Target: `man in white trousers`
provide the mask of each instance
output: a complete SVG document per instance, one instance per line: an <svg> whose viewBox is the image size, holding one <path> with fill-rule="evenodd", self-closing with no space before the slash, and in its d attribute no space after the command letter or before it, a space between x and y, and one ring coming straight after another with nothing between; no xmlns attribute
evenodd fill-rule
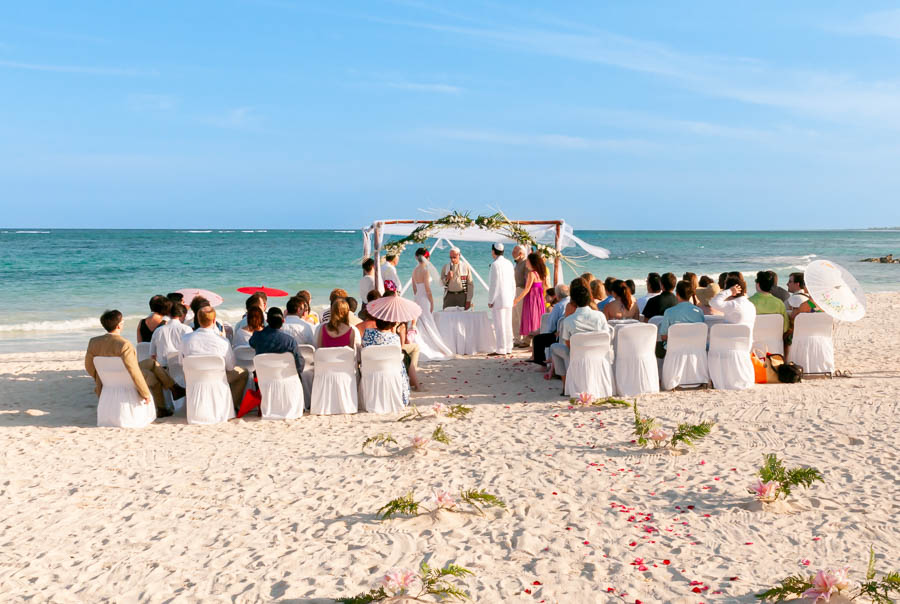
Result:
<svg viewBox="0 0 900 604"><path fill-rule="evenodd" d="M495 334L495 351L487 356L507 355L511 353L513 347L512 314L513 304L515 297L515 273L513 265L504 255L504 244L497 243L492 246L492 253L494 260L491 266L488 305L492 311Z"/></svg>

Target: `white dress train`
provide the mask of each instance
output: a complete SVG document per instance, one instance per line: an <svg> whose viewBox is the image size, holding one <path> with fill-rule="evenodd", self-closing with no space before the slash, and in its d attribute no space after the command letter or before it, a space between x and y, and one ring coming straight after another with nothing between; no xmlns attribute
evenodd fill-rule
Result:
<svg viewBox="0 0 900 604"><path fill-rule="evenodd" d="M417 320L416 328L417 332L415 341L419 346L421 358L426 361L438 361L447 360L454 357L452 350L443 342L431 311L431 306L424 283L415 282L415 301L422 308L422 313Z"/></svg>

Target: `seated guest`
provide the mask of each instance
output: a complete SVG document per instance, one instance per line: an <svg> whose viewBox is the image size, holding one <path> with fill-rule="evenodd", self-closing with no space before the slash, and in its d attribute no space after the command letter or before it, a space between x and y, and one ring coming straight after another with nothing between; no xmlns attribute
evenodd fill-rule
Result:
<svg viewBox="0 0 900 604"><path fill-rule="evenodd" d="M556 296L561 298L557 301L549 312L548 327L550 331L541 333L535 336L532 341L533 353L532 362L542 365L546 364L546 349L557 341L557 332L560 320L564 317L565 309L570 300L569 293L571 287L561 283L555 289ZM573 282L583 283L580 278Z"/></svg>
<svg viewBox="0 0 900 604"><path fill-rule="evenodd" d="M250 306L244 318L244 324L235 330L233 340L233 347L236 348L242 346L250 346L249 341L255 333L262 331L265 326L265 317L262 309L258 306Z"/></svg>
<svg viewBox="0 0 900 604"><path fill-rule="evenodd" d="M302 319L315 326L319 324L320 320L319 315L311 309L311 294L306 290L301 290L297 292L296 297L305 301L305 311L301 316Z"/></svg>
<svg viewBox="0 0 900 604"><path fill-rule="evenodd" d="M230 344L220 333L216 328L216 310L210 306L204 306L196 311L199 327L191 333L183 336L180 353L182 357L199 356L216 356L222 358L225 363L226 377L231 390L235 409L239 409L248 378L248 373L245 369L235 366L235 358Z"/></svg>
<svg viewBox="0 0 900 604"><path fill-rule="evenodd" d="M563 392L565 388L565 377L569 360L570 342L572 335L579 333L606 332L612 335L612 330L607 322L603 312L589 308L592 300L590 291L581 283L573 283L570 290L571 304L576 307L572 314L562 320L559 330L559 342L552 345L551 349L554 371L563 378Z"/></svg>
<svg viewBox="0 0 900 604"><path fill-rule="evenodd" d="M314 331L311 324L303 319L303 311L308 308L305 301L301 298L294 296L287 301L286 308L287 313L285 317L285 322L282 329L293 337L298 345L314 345L315 339Z"/></svg>
<svg viewBox="0 0 900 604"><path fill-rule="evenodd" d="M359 293L360 299L365 299L369 291L377 288L375 281L375 260L371 258L366 258L362 264L363 275L359 282ZM328 319L323 317L323 321ZM342 297L347 297L346 295Z"/></svg>
<svg viewBox="0 0 900 604"><path fill-rule="evenodd" d="M95 380L95 392L99 398L102 392L103 384L94 364L94 358L99 357L117 357L121 358L143 403L147 405L151 404L151 390L148 382L152 382L154 387L158 388L159 384L152 373L140 368L137 359L136 349L130 342L121 336L123 321L122 313L117 310L108 310L101 315L100 320L101 324L107 333L90 339L86 352L84 361L86 371Z"/></svg>
<svg viewBox="0 0 900 604"><path fill-rule="evenodd" d="M691 286L693 292L695 292L700 288L698 276L694 273L690 272L685 272L681 280L687 281ZM698 305L698 301L696 297L694 297L690 300L694 305Z"/></svg>
<svg viewBox="0 0 900 604"><path fill-rule="evenodd" d="M699 288L703 288L715 282L714 281L711 277L705 275L700 277L698 282Z"/></svg>
<svg viewBox="0 0 900 604"><path fill-rule="evenodd" d="M725 285L727 280L728 274L727 272L724 272L719 275L717 280L717 284L720 290L720 291L724 289L725 289Z"/></svg>
<svg viewBox="0 0 900 604"><path fill-rule="evenodd" d="M149 302L151 313L146 317L140 320L137 329L137 343L150 342L154 331L166 321L166 317L171 306L172 302L162 295L153 295Z"/></svg>
<svg viewBox="0 0 900 604"><path fill-rule="evenodd" d="M401 342L399 337L394 331L396 323L376 319L376 328L371 328L366 330L362 338L362 347L365 348L371 346L394 346L401 347ZM402 395L404 407L409 404L410 393L409 378L407 373L405 364L401 362L401 368L403 376L403 390ZM354 333L356 330L351 329Z"/></svg>
<svg viewBox="0 0 900 604"><path fill-rule="evenodd" d="M636 285L633 279L628 279L624 281L626 285L630 291L633 299L636 297Z"/></svg>
<svg viewBox="0 0 900 604"><path fill-rule="evenodd" d="M638 319L640 313L636 302L632 296L630 289L623 280L616 280L612 286L612 292L614 297L614 301L605 305L603 311L607 320Z"/></svg>
<svg viewBox="0 0 900 604"><path fill-rule="evenodd" d="M651 272L647 276L646 284L648 293L638 298L637 300L639 311L642 315L647 302L651 299L659 295L662 289L661 284L661 279L659 274L655 272Z"/></svg>
<svg viewBox="0 0 900 604"><path fill-rule="evenodd" d="M659 324L658 331L662 340L657 346L657 356L661 358L665 356L665 343L668 337L668 330L670 326L679 323L704 323L704 314L701 308L691 302L693 298L693 292L689 281L683 280L676 284L676 296L679 303L669 308L664 313L664 320Z"/></svg>
<svg viewBox="0 0 900 604"><path fill-rule="evenodd" d="M719 293L720 289L718 285L710 279L709 283L699 289L695 294L699 303L698 305L704 313L706 315L717 315L722 314L711 308L710 301L715 295ZM701 283L704 283L701 278Z"/></svg>
<svg viewBox="0 0 900 604"><path fill-rule="evenodd" d="M644 308L643 315L646 321L656 316L660 316L664 314L665 310L674 306L678 303L676 296L673 292L677 283L677 278L673 273L669 272L662 275L660 280L661 286L663 291L658 295L648 300Z"/></svg>
<svg viewBox="0 0 900 604"><path fill-rule="evenodd" d="M604 289L607 295L604 299L597 303L597 310L604 310L607 304L609 304L615 301L615 298L612 291L613 284L618 280L616 277L608 276L604 281Z"/></svg>
<svg viewBox="0 0 900 604"><path fill-rule="evenodd" d="M201 296L198 296L193 298L190 304L191 313L193 314L193 323L192 328L195 330L200 328L200 322L197 313L201 307L211 306L210 302L205 298ZM213 328L220 336L227 339L227 336L223 325L216 320Z"/></svg>
<svg viewBox="0 0 900 604"><path fill-rule="evenodd" d="M591 308L596 310L608 296L607 291L603 282L597 279L585 283L592 295L592 299Z"/></svg>
<svg viewBox="0 0 900 604"><path fill-rule="evenodd" d="M349 323L349 305L344 297L338 297L332 302L328 321L321 324L316 334L316 348L346 347L358 348L360 339L357 330L351 327Z"/></svg>
<svg viewBox="0 0 900 604"><path fill-rule="evenodd" d="M790 274L788 284L788 290L791 295L786 305L788 310L791 314L791 321L795 318L797 314L808 312L821 312L821 310L811 299L806 288L804 274L801 272L795 272Z"/></svg>
<svg viewBox="0 0 900 604"><path fill-rule="evenodd" d="M265 315L267 308L267 295L261 292L257 292L249 296L245 301L245 308L248 312L250 308L255 307L262 311L263 315ZM246 325L248 318L246 312L240 321L234 326L235 333Z"/></svg>
<svg viewBox="0 0 900 604"><path fill-rule="evenodd" d="M580 277L585 283L590 288L590 284L595 280L595 276L592 273L588 272L584 272Z"/></svg>
<svg viewBox="0 0 900 604"><path fill-rule="evenodd" d="M277 307L273 307L268 310L267 317L267 326L254 334L249 340L249 344L254 350L257 355L271 353L275 354L286 353L292 353L298 374L303 373L304 361L294 337L281 329L284 324L284 316L282 310Z"/></svg>
<svg viewBox="0 0 900 604"><path fill-rule="evenodd" d="M330 312L330 306L333 305L336 300L340 298L346 299L350 295L343 289L338 288L331 291L329 298L329 308L324 311L321 319L323 323L329 322Z"/></svg>
<svg viewBox="0 0 900 604"><path fill-rule="evenodd" d="M359 332L360 338L364 333L367 328L375 328L375 319L367 311L365 307L364 307L359 315L361 322L355 325L355 329ZM370 303L382 297L380 293L376 290L373 290L368 293L366 304Z"/></svg>
<svg viewBox="0 0 900 604"><path fill-rule="evenodd" d="M556 291L554 287L549 287L545 292L545 312L549 312L557 301L556 295Z"/></svg>
<svg viewBox="0 0 900 604"><path fill-rule="evenodd" d="M403 323L398 323L395 328L395 332L400 340L402 350L404 354L404 364L407 370L411 388L418 391L423 389L419 383L417 375L420 351L418 344L409 340L409 336L407 324ZM377 329L377 320L375 329Z"/></svg>
<svg viewBox="0 0 900 604"><path fill-rule="evenodd" d="M183 303L184 297L183 293L175 292L171 292L166 295L167 299L174 303Z"/></svg>
<svg viewBox="0 0 900 604"><path fill-rule="evenodd" d="M749 301L755 306L757 315L772 314L778 314L783 316L783 332L787 332L790 326L790 321L785 308L785 304L779 299L774 296L771 292L775 284L775 273L771 271L758 271L756 279L756 285L757 293L749 297Z"/></svg>
<svg viewBox="0 0 900 604"><path fill-rule="evenodd" d="M181 302L172 304L169 313L169 321L156 329L151 339L150 355L163 367L167 367L168 356L180 352L183 336L193 331L190 327L184 324L187 309Z"/></svg>
<svg viewBox="0 0 900 604"><path fill-rule="evenodd" d="M729 273L725 283L726 287L713 297L710 301L711 308L720 312L724 315L724 322L731 324L743 324L753 328L756 316L756 308L745 295L746 285L740 273Z"/></svg>
<svg viewBox="0 0 900 604"><path fill-rule="evenodd" d="M773 271L771 271L774 278L774 284L771 291L772 295L779 299L787 306L787 302L791 294L787 290L783 288L778 285L778 275Z"/></svg>
<svg viewBox="0 0 900 604"><path fill-rule="evenodd" d="M351 326L355 326L363 320L357 316L358 303L356 299L352 297L347 297L347 301L350 313L348 319Z"/></svg>

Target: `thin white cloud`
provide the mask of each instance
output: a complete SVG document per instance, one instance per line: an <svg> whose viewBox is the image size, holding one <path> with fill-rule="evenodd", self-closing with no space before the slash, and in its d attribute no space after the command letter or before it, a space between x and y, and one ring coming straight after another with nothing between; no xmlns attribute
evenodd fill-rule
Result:
<svg viewBox="0 0 900 604"><path fill-rule="evenodd" d="M129 96L129 103L132 108L137 111L170 111L176 108L178 101L175 96L166 94L134 94Z"/></svg>
<svg viewBox="0 0 900 604"><path fill-rule="evenodd" d="M425 135L444 139L468 142L514 146L538 147L562 150L580 151L615 150L622 151L645 151L658 147L654 143L637 139L596 139L560 134L524 134L475 129L435 128L429 128L421 131Z"/></svg>
<svg viewBox="0 0 900 604"><path fill-rule="evenodd" d="M5 60L0 60L0 67L13 69L48 72L92 75L109 76L122 76L135 77L145 75L156 75L156 72L147 72L135 69L86 66L45 64L33 63Z"/></svg>
<svg viewBox="0 0 900 604"><path fill-rule="evenodd" d="M458 95L465 90L458 86L442 83L419 83L402 81L386 82L387 87L418 92L434 93Z"/></svg>
<svg viewBox="0 0 900 604"><path fill-rule="evenodd" d="M893 9L868 13L863 15L854 21L833 26L828 29L841 33L855 35L881 37L896 39L900 39L900 9Z"/></svg>
<svg viewBox="0 0 900 604"><path fill-rule="evenodd" d="M214 126L222 128L241 129L252 129L259 125L261 118L252 107L236 107L219 114L209 116L203 119L204 122Z"/></svg>

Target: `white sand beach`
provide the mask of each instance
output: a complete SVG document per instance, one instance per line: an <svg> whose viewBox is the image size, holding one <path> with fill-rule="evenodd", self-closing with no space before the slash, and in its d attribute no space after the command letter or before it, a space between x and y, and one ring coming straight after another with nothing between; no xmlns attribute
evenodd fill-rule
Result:
<svg viewBox="0 0 900 604"><path fill-rule="evenodd" d="M840 327L835 344L838 369L852 371L853 378L811 379L799 385L767 385L741 392L676 392L640 397L641 412L659 418L668 430L680 422L715 421L713 433L684 455L641 449L633 442L630 410L571 408L559 398L560 381L547 382L522 358L500 360L472 357L427 366L421 371L429 391L413 395L415 403L427 409L435 400L474 406L468 419L441 419L452 443L431 445L427 454L360 447L367 436L390 431L404 448L415 435L429 435L438 422L432 417L401 423L392 416L305 417L292 421L235 420L218 426L192 426L170 417L141 430L97 428L93 383L83 370L83 351L0 355L0 505L3 509L0 567L0 600L36 602L325 602L371 589L390 568L414 568L424 558L437 567L453 561L475 573L462 582L475 602L753 602L753 595L792 573L845 564L862 580L869 546L873 544L881 572L900 567L900 299L894 294L869 295L869 313L861 322ZM420 498L436 489L483 488L507 502L508 511L489 510L486 517L448 513L380 522L374 513L384 503L413 489ZM776 453L789 465L811 465L823 471L827 483L795 491L788 506L764 511L746 491L766 453Z"/></svg>

